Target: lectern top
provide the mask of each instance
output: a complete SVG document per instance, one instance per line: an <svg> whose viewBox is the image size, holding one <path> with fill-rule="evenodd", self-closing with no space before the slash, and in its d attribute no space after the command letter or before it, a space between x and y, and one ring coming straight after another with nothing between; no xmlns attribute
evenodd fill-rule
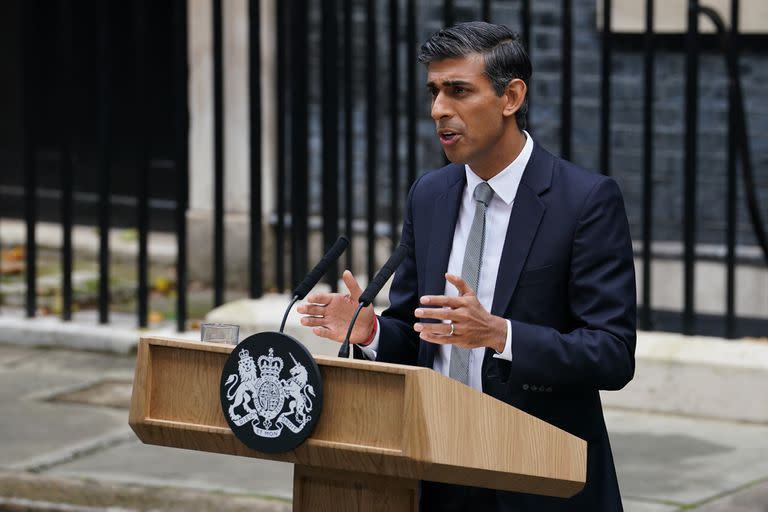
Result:
<svg viewBox="0 0 768 512"><path fill-rule="evenodd" d="M583 487L586 475L586 442L498 400L425 368L315 356L322 375L324 399L323 412L311 436L293 451L280 454L269 454L248 449L234 437L222 413L219 397L219 381L224 363L233 347L165 338L147 337L140 340L130 417L131 427L145 443L292 462L314 467L353 471L395 477L426 479L451 483L570 497Z"/></svg>

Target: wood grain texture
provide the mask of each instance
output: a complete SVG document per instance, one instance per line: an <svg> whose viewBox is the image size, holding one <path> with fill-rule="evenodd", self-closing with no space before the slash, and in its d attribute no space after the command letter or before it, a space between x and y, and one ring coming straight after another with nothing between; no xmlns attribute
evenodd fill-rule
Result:
<svg viewBox="0 0 768 512"><path fill-rule="evenodd" d="M351 512L418 512L418 480L396 478L345 471L337 471L331 472L321 469L298 465L294 469L294 486L293 507L295 512L302 511Z"/></svg>
<svg viewBox="0 0 768 512"><path fill-rule="evenodd" d="M466 476L468 485L514 490L522 485L529 487L532 480L541 482L534 490L541 494L549 494L552 479L562 482L561 492L574 494L583 487L586 476L586 443L579 439L543 421L489 396L435 372L413 376L419 381L412 413L422 432L407 437L412 442L406 454L417 459L434 463L424 469L424 478L437 481L454 480L454 468L475 469Z"/></svg>
<svg viewBox="0 0 768 512"><path fill-rule="evenodd" d="M316 357L323 376L324 405L321 418L309 439L293 451L281 454L266 454L250 450L237 440L227 426L219 400L220 374L232 346L160 338L142 338L139 347L129 423L144 443L290 462L306 467L322 468L329 474L341 471L416 481L422 479L557 496L571 496L583 487L586 476L586 442L515 408L428 369L399 365Z"/></svg>
<svg viewBox="0 0 768 512"><path fill-rule="evenodd" d="M179 350L178 348L157 346L151 351L152 365L152 385L150 395L149 418L161 418L165 420L229 428L220 407L210 407L220 403L219 381L224 363L226 359L226 354L196 350Z"/></svg>
<svg viewBox="0 0 768 512"><path fill-rule="evenodd" d="M342 368L324 365L321 369L325 396L333 396L333 400L326 399L321 417L312 436L313 439L340 442L357 445L402 451L403 435L405 375L390 373L375 373L353 368Z"/></svg>

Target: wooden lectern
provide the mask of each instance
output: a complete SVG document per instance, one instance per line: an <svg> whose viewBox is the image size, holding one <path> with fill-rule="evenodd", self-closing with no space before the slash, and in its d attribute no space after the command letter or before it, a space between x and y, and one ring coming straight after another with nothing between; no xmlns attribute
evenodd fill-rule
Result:
<svg viewBox="0 0 768 512"><path fill-rule="evenodd" d="M129 423L139 438L149 444L291 462L295 464L293 506L294 511L418 511L418 480L427 480L546 495L570 497L583 488L586 475L586 442L500 401L425 368L316 356L323 379L324 403L321 417L309 439L293 451L277 454L260 453L247 448L232 433L221 410L219 391L221 371L233 346L145 336L139 343Z"/></svg>

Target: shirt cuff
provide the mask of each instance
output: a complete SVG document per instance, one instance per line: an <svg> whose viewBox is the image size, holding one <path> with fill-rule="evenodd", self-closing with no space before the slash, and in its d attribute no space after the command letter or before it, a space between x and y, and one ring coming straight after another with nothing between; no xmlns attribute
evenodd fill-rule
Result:
<svg viewBox="0 0 768 512"><path fill-rule="evenodd" d="M506 338L504 350L500 353L496 352L493 356L495 358L512 361L511 333L511 321L506 319L507 327Z"/></svg>
<svg viewBox="0 0 768 512"><path fill-rule="evenodd" d="M376 359L381 331L378 317L379 316L375 315L374 320L376 323L376 333L373 339L369 344L365 346L357 345L358 348L371 360L375 361Z"/></svg>

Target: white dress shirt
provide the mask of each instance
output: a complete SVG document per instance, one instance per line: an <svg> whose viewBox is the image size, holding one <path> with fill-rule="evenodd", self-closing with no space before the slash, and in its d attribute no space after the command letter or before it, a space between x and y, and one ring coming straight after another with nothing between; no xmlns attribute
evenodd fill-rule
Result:
<svg viewBox="0 0 768 512"><path fill-rule="evenodd" d="M478 300L487 311L491 310L497 277L510 216L517 190L533 149L532 137L525 131L526 143L517 158L498 174L486 182L493 188L494 194L486 211L486 231L477 294ZM451 249L447 272L461 277L465 250L475 211L474 189L483 180L472 171L469 165L465 165L466 180L467 184L463 192ZM468 384L475 389L482 391L482 364L485 351L484 347L472 349L470 354ZM449 375L451 350L452 344L441 345L435 355L433 369L447 376ZM512 361L511 340L511 323L507 319L507 331L504 351L493 355L496 357ZM377 329L376 335L370 345L361 348L374 359L378 349L380 329ZM444 295L454 297L458 295L456 288L446 281Z"/></svg>

